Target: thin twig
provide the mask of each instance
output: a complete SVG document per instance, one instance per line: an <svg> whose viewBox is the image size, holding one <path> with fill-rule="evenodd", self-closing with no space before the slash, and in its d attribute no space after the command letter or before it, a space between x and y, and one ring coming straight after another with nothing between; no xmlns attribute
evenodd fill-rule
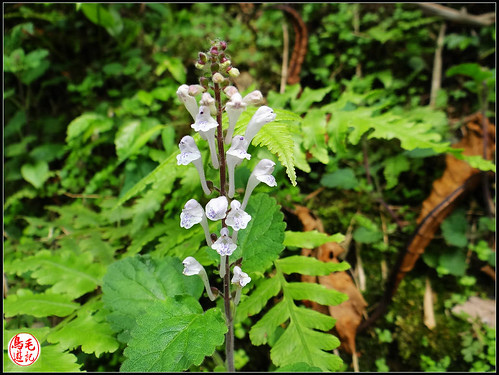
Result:
<svg viewBox="0 0 499 375"><path fill-rule="evenodd" d="M446 26L445 22L443 22L440 27L439 34L437 40L433 66L433 72L431 89L429 106L434 109L436 102L437 94L441 87L442 69L442 53L443 49Z"/></svg>
<svg viewBox="0 0 499 375"><path fill-rule="evenodd" d="M283 33L283 56L281 72L281 77L280 92L281 94L285 92L286 84L288 73L289 48L289 36L288 27L286 21L283 21L282 25Z"/></svg>

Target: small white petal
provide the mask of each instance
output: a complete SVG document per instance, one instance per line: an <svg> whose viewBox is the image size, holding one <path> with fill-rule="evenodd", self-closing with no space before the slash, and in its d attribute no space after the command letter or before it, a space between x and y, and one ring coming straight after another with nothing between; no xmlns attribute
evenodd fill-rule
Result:
<svg viewBox="0 0 499 375"><path fill-rule="evenodd" d="M237 284L242 287L243 287L248 284L251 280L251 278L244 272L243 272L239 266L234 266L233 273L234 271L233 279L232 277L231 281L233 284Z"/></svg>
<svg viewBox="0 0 499 375"><path fill-rule="evenodd" d="M236 93L238 93L238 89L234 86L230 85L224 89L224 93L230 98Z"/></svg>
<svg viewBox="0 0 499 375"><path fill-rule="evenodd" d="M255 176L259 181L263 182L269 186L273 187L277 186L277 183L274 176L270 175L258 175L260 176Z"/></svg>
<svg viewBox="0 0 499 375"><path fill-rule="evenodd" d="M238 158L242 161L244 159L250 160L251 159L251 155L246 151L248 147L248 143L243 136L237 135L233 138L231 145L231 146L227 152L227 155L230 155Z"/></svg>
<svg viewBox="0 0 499 375"><path fill-rule="evenodd" d="M222 228L221 232L221 236L212 244L211 248L217 251L220 255L225 256L229 256L234 252L237 247L237 245L233 242L231 238L229 237L227 228Z"/></svg>
<svg viewBox="0 0 499 375"><path fill-rule="evenodd" d="M194 258L192 257L188 257L186 258L185 258L183 262L182 262L184 266L183 274L187 276L198 275L204 267Z"/></svg>
<svg viewBox="0 0 499 375"><path fill-rule="evenodd" d="M186 229L190 228L194 225L200 223L203 219L204 215L204 211L202 207L195 199L191 199L185 204L180 216L181 221L180 226Z"/></svg>
<svg viewBox="0 0 499 375"><path fill-rule="evenodd" d="M205 94L204 92L200 101L200 105L208 107L212 115L215 115L217 111L216 112L215 100L209 93L205 92Z"/></svg>
<svg viewBox="0 0 499 375"><path fill-rule="evenodd" d="M207 204L205 209L206 215L209 219L213 221L220 220L226 217L226 212L228 208L228 199L224 196L219 196L221 197L211 199Z"/></svg>
<svg viewBox="0 0 499 375"><path fill-rule="evenodd" d="M273 110L273 109L267 106L261 106L255 113L252 117L246 129L245 136L249 143L262 127L264 125L269 122L274 121L276 117L276 115Z"/></svg>
<svg viewBox="0 0 499 375"><path fill-rule="evenodd" d="M241 205L239 201L233 200L231 203L231 210L228 214L226 220L226 224L233 228L234 231L238 231L247 227L247 225L251 219L251 216L242 209L241 210Z"/></svg>
<svg viewBox="0 0 499 375"><path fill-rule="evenodd" d="M187 165L193 161L201 158L201 154L194 140L191 136L185 136L180 140L179 146L181 153L177 157L177 165Z"/></svg>
<svg viewBox="0 0 499 375"><path fill-rule="evenodd" d="M208 107L206 106L201 106L198 113L194 124L191 124L191 127L196 131L202 131L206 132L210 130L211 129L216 128L218 125L217 121L211 117L210 111Z"/></svg>

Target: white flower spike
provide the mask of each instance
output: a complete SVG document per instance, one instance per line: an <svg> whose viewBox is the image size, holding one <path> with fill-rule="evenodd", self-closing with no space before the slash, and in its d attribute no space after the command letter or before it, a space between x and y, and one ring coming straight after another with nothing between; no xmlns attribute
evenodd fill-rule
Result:
<svg viewBox="0 0 499 375"><path fill-rule="evenodd" d="M191 163L195 166L199 174L201 185L205 194L207 195L211 194L211 190L209 189L207 185L202 161L201 154L193 138L187 135L182 138L179 144L180 152L181 152L177 157L177 165L187 165Z"/></svg>
<svg viewBox="0 0 499 375"><path fill-rule="evenodd" d="M248 202L250 196L255 187L261 182L263 182L269 186L278 186L274 177L271 173L273 172L275 164L274 162L268 159L262 159L255 167L248 180L243 202L241 206L244 211Z"/></svg>
<svg viewBox="0 0 499 375"><path fill-rule="evenodd" d="M217 298L213 294L209 282L208 277L204 268L195 258L190 256L185 258L183 262L184 267L183 274L187 276L199 275L205 285L205 289L211 301L213 301Z"/></svg>
<svg viewBox="0 0 499 375"><path fill-rule="evenodd" d="M207 141L209 146L212 164L215 169L218 169L219 167L218 157L216 152L215 137L215 132L218 125L217 121L211 117L210 111L207 106L201 106L198 113L196 117L195 123L190 126L199 133L202 138Z"/></svg>
<svg viewBox="0 0 499 375"><path fill-rule="evenodd" d="M194 224L200 224L203 228L208 246L211 246L212 242L210 232L209 234L208 222L206 218L205 213L202 206L195 199L191 199L185 204L180 216L181 221L179 225L183 228L187 229L191 228Z"/></svg>
<svg viewBox="0 0 499 375"><path fill-rule="evenodd" d="M254 137L262 127L264 125L270 122L275 120L276 115L271 107L265 106L261 106L255 113L248 124L244 136L249 145Z"/></svg>
<svg viewBox="0 0 499 375"><path fill-rule="evenodd" d="M205 209L206 215L210 220L215 221L223 219L226 217L226 212L228 208L228 201L225 196L221 196L216 198L211 199L207 204Z"/></svg>
<svg viewBox="0 0 499 375"><path fill-rule="evenodd" d="M226 223L228 226L232 227L234 231L238 231L246 228L248 224L252 217L241 208L241 203L236 200L231 200L231 211L227 214Z"/></svg>
<svg viewBox="0 0 499 375"><path fill-rule="evenodd" d="M246 151L248 147L248 143L243 136L237 135L233 138L231 146L226 154L227 165L229 186L228 195L231 199L235 193L235 167L242 163L244 159L251 160L251 155Z"/></svg>
<svg viewBox="0 0 499 375"><path fill-rule="evenodd" d="M246 108L247 105L243 102L242 96L238 93L234 93L226 104L225 109L227 113L229 122L229 127L228 127L225 139L225 144L229 144L232 139L234 131L235 126L241 114Z"/></svg>
<svg viewBox="0 0 499 375"><path fill-rule="evenodd" d="M196 100L193 96L189 95L189 86L185 84L182 84L178 89L176 93L179 99L185 106L188 111L191 115L194 120L195 120L198 113L198 105Z"/></svg>
<svg viewBox="0 0 499 375"><path fill-rule="evenodd" d="M248 284L251 280L251 278L244 272L243 272L239 266L234 266L233 272L234 272L233 278L232 278L231 282L237 286L234 300L234 304L236 305L238 304L240 300L242 287L243 287Z"/></svg>
<svg viewBox="0 0 499 375"><path fill-rule="evenodd" d="M225 228L222 228L220 232L221 236L211 245L211 248L215 250L222 256L229 256L234 252L237 247L238 246L234 243L229 235L229 233L228 229L224 227Z"/></svg>

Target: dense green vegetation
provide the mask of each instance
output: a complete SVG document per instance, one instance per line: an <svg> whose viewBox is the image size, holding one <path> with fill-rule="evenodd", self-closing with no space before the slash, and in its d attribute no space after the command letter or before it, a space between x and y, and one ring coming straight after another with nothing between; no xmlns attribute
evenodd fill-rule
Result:
<svg viewBox="0 0 499 375"><path fill-rule="evenodd" d="M366 276L364 293L369 314L383 295L384 269L390 269L415 232L420 207L445 168L445 154L452 154L482 171L495 172L495 163L478 155L469 158L450 146L463 136L464 117L481 111L495 124L495 26L471 26L447 21L443 44L441 88L433 105L429 106L436 44L443 19L425 14L416 4L294 4L308 28L308 46L298 84L289 85L280 93L285 13L265 3L243 8L238 4L16 4L4 6L4 371L16 371L5 352L8 341L14 332L32 332L41 341L43 360L28 368L34 371L119 371L127 359L140 357L139 347L149 337L139 330L131 340L131 327L146 308L151 310L151 324L163 325L159 304L148 305L136 294L125 309L114 302L137 286L124 276L133 268L151 290L163 285L177 285L186 304L213 307L195 280L182 290L181 260L193 254L206 267L218 262L205 245L202 228L180 229L178 217L187 199L202 197L195 168L177 168L178 140L191 132L191 118L175 94L180 84L197 84L196 57L215 38L227 39L232 62L243 74L235 81L244 94L258 88L278 115L274 126L265 126L252 145L255 158L240 167L235 189L243 188L256 162L264 157L275 161L276 188L258 186L250 210L261 222L245 237L264 232L278 242L280 254L262 255L262 262L249 263L253 283L242 300L236 316L236 369L244 371L302 371L317 369L317 363L304 357L298 367L286 367L290 360L277 344L281 337L295 337L301 326L308 335L329 330L332 323L302 308L298 266L294 269L286 259L298 255L300 246L324 244L326 236L298 235L303 227L291 212L296 204L305 205L324 222L325 230L337 240L352 236L346 260L355 269L361 262ZM386 314L357 337L360 371L495 371L495 330L478 320L471 322L451 310L472 296L494 298L496 284L480 270L485 264L495 268L495 218L481 186L454 207L412 272L406 276ZM200 336L215 353L189 369L195 371L224 370L220 331L215 336ZM436 327L431 330L424 325L423 298L427 277L433 286ZM269 318L281 300L295 313L288 324ZM493 4L466 4L469 13L480 14L494 11ZM350 371L351 356L340 352L343 362L336 369ZM495 179L490 177L485 187L495 203ZM242 114L237 129L242 129L249 121L252 111ZM218 321L212 309L199 326ZM328 301L323 291L307 290L310 296ZM256 243L247 245L254 253L265 253ZM322 355L312 337L306 344ZM173 300L178 295L170 291L160 297ZM198 143L203 156L209 154L206 144ZM401 224L383 207L385 201ZM288 25L291 50L294 28ZM210 171L206 178L216 181L216 172ZM314 318L318 326L306 326Z"/></svg>

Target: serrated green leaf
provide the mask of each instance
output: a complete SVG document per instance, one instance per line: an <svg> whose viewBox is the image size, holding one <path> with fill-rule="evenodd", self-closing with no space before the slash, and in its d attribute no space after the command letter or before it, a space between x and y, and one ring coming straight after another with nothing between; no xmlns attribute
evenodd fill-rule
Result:
<svg viewBox="0 0 499 375"><path fill-rule="evenodd" d="M340 304L348 299L348 296L345 294L332 289L327 288L321 284L311 283L292 282L287 284L287 290L290 294L293 299L298 300L311 300L323 305L336 305Z"/></svg>
<svg viewBox="0 0 499 375"><path fill-rule="evenodd" d="M322 110L316 109L310 109L303 119L301 127L303 138L303 145L307 151L308 151L322 163L324 164L328 164L329 160L328 152L325 139L326 131L326 115Z"/></svg>
<svg viewBox="0 0 499 375"><path fill-rule="evenodd" d="M306 86L299 99L293 98L291 100L291 105L292 111L296 113L301 114L308 111L313 103L322 101L325 96L331 91L332 87L328 87L316 89L312 89Z"/></svg>
<svg viewBox="0 0 499 375"><path fill-rule="evenodd" d="M289 314L288 307L283 300L272 307L257 323L253 325L249 333L251 341L254 345L262 345L267 343L269 336L276 328L278 326L282 324L288 320L290 315Z"/></svg>
<svg viewBox="0 0 499 375"><path fill-rule="evenodd" d="M252 218L246 229L240 232L238 240L239 245L232 257L236 259L242 255L245 272L264 272L279 255L284 248L282 244L284 237L284 232L286 225L283 220L284 216L274 198L269 197L267 194L255 194L250 199L246 211Z"/></svg>
<svg viewBox="0 0 499 375"><path fill-rule="evenodd" d="M6 317L10 317L24 314L39 317L56 316L63 317L72 313L75 309L79 308L79 304L72 301L72 298L64 295L45 292L47 293L34 294L30 290L24 289L19 289L15 295L11 294L5 299L4 306L4 313Z"/></svg>
<svg viewBox="0 0 499 375"><path fill-rule="evenodd" d="M213 354L217 346L223 344L227 327L220 309L212 308L203 313L202 309L198 302L191 296L174 299L169 297L164 301L157 301L149 306L147 310L137 318L137 324L132 332L132 338L124 353L127 358L119 370L127 372L168 372L183 371L194 365L200 365L204 357ZM197 303L197 308L192 308L187 312L185 306L193 306ZM186 304L187 299L192 300Z"/></svg>
<svg viewBox="0 0 499 375"><path fill-rule="evenodd" d="M108 318L112 328L119 332L118 339L125 342L129 340L131 331L135 325L136 318L142 314L156 301L179 295L188 294L199 298L203 289L203 284L199 277L189 277L182 274L183 266L178 258L167 257L157 260L144 256L136 256L123 259L111 265L103 280L103 301L106 308L111 311Z"/></svg>
<svg viewBox="0 0 499 375"><path fill-rule="evenodd" d="M328 275L332 272L344 271L350 268L350 266L347 262L337 263L330 262L326 263L312 257L301 256L295 255L297 256L291 256L279 259L276 262L283 273L289 274L294 273L298 273L306 275L312 275L317 276L324 275Z"/></svg>
<svg viewBox="0 0 499 375"><path fill-rule="evenodd" d="M102 303L93 304L92 308L83 308L79 310L76 318L64 324L60 324L56 331L51 332L47 337L47 341L51 343L60 343L61 346L69 350L73 350L77 347L81 346L81 350L85 353L94 353L97 358L103 353L107 352L111 353L116 351L120 345L114 336L114 333L109 324L105 321L106 315L101 308Z"/></svg>
<svg viewBox="0 0 499 375"><path fill-rule="evenodd" d="M315 231L298 232L290 231L286 231L284 240L283 245L287 247L298 247L311 249L322 245L329 242L342 242L344 239L344 234L338 233L333 235L329 235L325 233L321 233L314 230Z"/></svg>
<svg viewBox="0 0 499 375"><path fill-rule="evenodd" d="M253 139L252 144L256 146L264 146L268 148L270 152L276 154L280 162L286 169L287 174L293 186L296 186L296 177L294 157L294 139L293 134L297 132L297 125L302 119L298 116L291 112L279 109L274 109L276 116L276 120L263 126ZM250 120L252 115L256 112L256 108L249 108L241 114L236 126L235 134L244 134L247 125Z"/></svg>
<svg viewBox="0 0 499 375"><path fill-rule="evenodd" d="M28 366L19 366L13 363L10 359L7 351L4 351L4 366L3 368L4 372L34 372L38 373L43 372L53 373L58 372L80 372L81 364L77 363L77 357L73 354L66 351L59 345L45 345L41 347L40 356L36 362Z"/></svg>
<svg viewBox="0 0 499 375"><path fill-rule="evenodd" d="M237 307L236 312L236 320L241 321L247 317L257 314L265 307L269 299L277 295L281 289L281 286L278 278L274 277L270 277L261 281L246 299L243 299Z"/></svg>
<svg viewBox="0 0 499 375"><path fill-rule="evenodd" d="M105 271L105 266L97 263L93 263L92 255L88 253L82 253L76 254L70 250L60 250L55 253L47 250L42 250L33 256L18 260L9 265L7 272L14 272L19 275L29 270L33 271L31 277L35 278L40 285L53 285L46 291L49 293L59 294L64 294L74 299L96 289L101 283L101 279Z"/></svg>

